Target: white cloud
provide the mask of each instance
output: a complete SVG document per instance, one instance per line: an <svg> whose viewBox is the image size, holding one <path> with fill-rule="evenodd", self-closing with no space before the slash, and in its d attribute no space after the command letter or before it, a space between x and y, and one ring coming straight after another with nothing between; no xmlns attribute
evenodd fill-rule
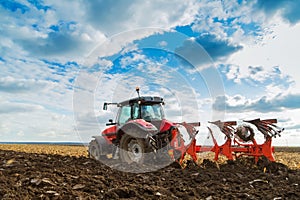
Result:
<svg viewBox="0 0 300 200"><path fill-rule="evenodd" d="M73 60L78 60L79 55L82 57L87 55L91 49L95 47L98 42L103 42L106 37L100 31L95 29L88 23L83 23L81 14L83 14L77 1L71 4L68 2L60 2L60 4L51 5L53 8L46 11L42 10L38 10L34 7L30 7L27 12L21 13L7 11L0 8L3 12L0 13L1 18L2 46L2 51L7 55L16 54L16 50L23 54L28 54L32 57L43 57L59 59L66 61ZM74 11L69 13L65 11L69 9ZM76 10L76 15L73 14Z"/></svg>
<svg viewBox="0 0 300 200"><path fill-rule="evenodd" d="M5 77L1 78L0 79L0 92L16 93L32 91L38 91L46 87L50 82L42 80L28 79L16 79L10 76Z"/></svg>
<svg viewBox="0 0 300 200"><path fill-rule="evenodd" d="M278 112L287 110L300 109L300 106L298 102L300 101L300 94L284 93L286 94L282 94L270 97L268 96L262 96L256 99L247 99L244 97L240 95L236 95L232 97L227 95L217 97L215 101L213 106L215 110L220 111L221 111L225 108L227 112L240 113L238 112L245 111L243 112L250 111L255 111L259 113Z"/></svg>
<svg viewBox="0 0 300 200"><path fill-rule="evenodd" d="M240 76L239 70L239 66L233 65L231 65L229 66L229 70L226 74L227 79L232 80L237 83L240 83L240 79L239 74Z"/></svg>
<svg viewBox="0 0 300 200"><path fill-rule="evenodd" d="M112 36L113 37L109 38L102 43L98 43L96 48L93 49L85 59L85 60L84 64L89 62L88 66L90 66L96 61L100 58L111 56L120 52L125 53L129 50L133 50L137 47L132 43L135 41L140 40L153 34L157 33L161 33L166 30L162 29L156 28L142 28L140 29L136 29L125 32L127 31L125 31Z"/></svg>
<svg viewBox="0 0 300 200"><path fill-rule="evenodd" d="M159 41L159 46L164 47L165 47L169 44L165 41L161 41L160 43Z"/></svg>
<svg viewBox="0 0 300 200"><path fill-rule="evenodd" d="M35 111L42 110L43 108L43 107L38 105L32 104L19 103L5 102L1 102L0 110L0 114L10 114L21 113L25 113L29 112L30 113Z"/></svg>
<svg viewBox="0 0 300 200"><path fill-rule="evenodd" d="M294 91L300 92L300 74L298 69L299 67L299 54L300 40L298 39L300 32L300 24L298 24L291 26L282 22L278 21L278 25L273 29L273 35L276 37L269 38L265 38L263 44L259 43L255 45L245 45L243 49L237 53L231 56L229 63L240 66L240 72L242 76L249 76L248 66L263 66L266 70L266 72L270 73L274 67L279 66L283 74L290 76L295 83L293 87ZM259 76L251 77L260 79L258 78L269 77L266 73Z"/></svg>
<svg viewBox="0 0 300 200"><path fill-rule="evenodd" d="M196 1L191 0L189 1L168 2L164 1L151 1L151 3L146 1L132 1L129 3L128 1L108 2L97 2L99 1L84 2L85 6L82 7L86 9L86 21L90 23L95 27L102 31L109 36L119 33L125 30L126 31L138 28L149 27L169 28L178 25L183 25L190 24L193 20L197 12L198 4Z"/></svg>
<svg viewBox="0 0 300 200"><path fill-rule="evenodd" d="M13 141L17 142L22 141L42 141L46 142L51 141L80 141L78 138L73 126L73 119L72 115L64 116L60 114L55 114L56 116L55 118L50 110L42 109L36 105L20 104L28 110L23 110L19 108L14 112L18 113L0 113L0 120L1 122L0 131L2 134L1 141ZM60 120L54 120L57 116ZM17 104L9 103L15 105Z"/></svg>

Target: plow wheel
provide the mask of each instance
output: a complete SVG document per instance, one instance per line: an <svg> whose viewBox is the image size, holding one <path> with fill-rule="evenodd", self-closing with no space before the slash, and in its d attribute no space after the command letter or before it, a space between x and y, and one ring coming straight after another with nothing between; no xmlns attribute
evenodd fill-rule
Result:
<svg viewBox="0 0 300 200"><path fill-rule="evenodd" d="M136 138L131 136L131 135L126 134L122 136L120 143L120 157L122 161L129 163L133 163L133 162L141 164L143 163L145 159L145 154L146 150L145 140L141 138Z"/></svg>

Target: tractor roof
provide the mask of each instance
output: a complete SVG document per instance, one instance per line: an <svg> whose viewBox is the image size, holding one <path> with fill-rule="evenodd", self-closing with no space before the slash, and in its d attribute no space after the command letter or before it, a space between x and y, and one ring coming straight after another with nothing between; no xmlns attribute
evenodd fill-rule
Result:
<svg viewBox="0 0 300 200"><path fill-rule="evenodd" d="M153 104L164 103L163 98L155 96L140 96L142 97L138 97L127 100L119 103L119 105L123 106L132 104L137 103L140 101L142 105L143 104Z"/></svg>

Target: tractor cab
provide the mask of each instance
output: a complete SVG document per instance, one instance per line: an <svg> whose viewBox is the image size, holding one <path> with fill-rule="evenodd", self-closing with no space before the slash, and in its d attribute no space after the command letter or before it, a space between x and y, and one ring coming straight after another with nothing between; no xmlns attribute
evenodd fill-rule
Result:
<svg viewBox="0 0 300 200"><path fill-rule="evenodd" d="M116 122L117 125L120 126L132 120L143 119L148 122L160 121L164 119L165 118L164 111L162 105L164 104L163 99L164 98L158 97L154 97L149 96L145 97L140 97L128 100L128 101L121 102L118 106L120 107L117 115Z"/></svg>
<svg viewBox="0 0 300 200"><path fill-rule="evenodd" d="M153 124L157 129L160 129L161 122L165 120L165 116L163 107L164 103L164 102L163 98L156 96L140 96L139 92L139 88L137 86L136 91L139 97L134 98L118 103L104 103L103 110L107 110L107 106L110 105L117 105L119 108L117 113L115 122L111 119L108 121L110 122L105 125L114 125L118 128L117 129L129 122L138 120L139 121L142 119L149 123Z"/></svg>

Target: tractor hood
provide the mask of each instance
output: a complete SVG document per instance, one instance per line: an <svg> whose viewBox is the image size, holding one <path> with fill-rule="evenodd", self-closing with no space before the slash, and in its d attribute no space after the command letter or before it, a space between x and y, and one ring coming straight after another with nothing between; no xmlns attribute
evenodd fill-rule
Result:
<svg viewBox="0 0 300 200"><path fill-rule="evenodd" d="M150 129L150 130L152 129L157 130L156 126L153 126L153 124L144 120L145 119L136 119L129 122L130 123L135 123L139 125L141 127L145 129Z"/></svg>
<svg viewBox="0 0 300 200"><path fill-rule="evenodd" d="M171 127L176 126L175 124L169 121L164 119L162 120L160 120L148 122L143 119L135 119L137 120L132 120L126 124L122 127L120 128L123 129L126 127L130 127L134 126L138 127L143 130L149 132L149 131L154 133L155 132L163 132L168 131Z"/></svg>

